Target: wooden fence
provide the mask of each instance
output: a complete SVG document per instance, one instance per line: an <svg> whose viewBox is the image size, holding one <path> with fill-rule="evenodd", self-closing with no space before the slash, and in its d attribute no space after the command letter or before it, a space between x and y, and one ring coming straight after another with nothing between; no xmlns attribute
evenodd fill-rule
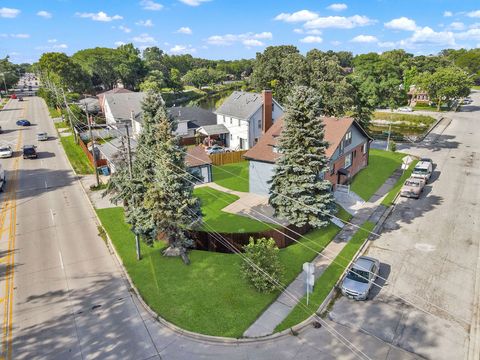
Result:
<svg viewBox="0 0 480 360"><path fill-rule="evenodd" d="M242 156L248 151L244 150L243 150L241 151L227 152L223 153L213 154L209 155L213 165L223 165L232 163L236 163L240 162L244 160Z"/></svg>
<svg viewBox="0 0 480 360"><path fill-rule="evenodd" d="M83 142L80 138L78 142L83 151L86 155L89 160L93 167L94 165L94 161L92 153L89 151L88 151L87 147L84 142ZM107 164L107 160L105 159L101 159L97 158L97 167L106 166Z"/></svg>
<svg viewBox="0 0 480 360"><path fill-rule="evenodd" d="M284 248L290 245L300 238L300 237L311 229L307 226L300 228L290 224L289 226L280 228L277 230L270 230L254 233L220 233L220 237L217 233L212 233L204 231L194 231L192 230L188 232L189 237L194 240L196 249L216 252L229 253L233 252L231 247L243 252L243 246L248 244L250 237L257 239L264 237L269 238L273 238L279 248Z"/></svg>

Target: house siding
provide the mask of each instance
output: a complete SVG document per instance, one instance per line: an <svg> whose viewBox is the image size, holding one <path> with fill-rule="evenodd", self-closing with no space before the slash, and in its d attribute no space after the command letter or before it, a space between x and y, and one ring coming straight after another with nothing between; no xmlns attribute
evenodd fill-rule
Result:
<svg viewBox="0 0 480 360"><path fill-rule="evenodd" d="M211 166L212 165L208 164L207 165L193 166L189 168L195 173L199 173L202 177L202 179L198 179L197 184L208 183L212 181L212 173Z"/></svg>
<svg viewBox="0 0 480 360"><path fill-rule="evenodd" d="M273 176L274 164L270 163L263 162L257 161L249 161L249 192L262 195L268 195L269 193L270 186L268 182Z"/></svg>
<svg viewBox="0 0 480 360"><path fill-rule="evenodd" d="M347 183L351 178L368 165L369 147L368 139L364 138L364 142L358 145L354 148L349 147L349 151L345 152L342 156L333 161L334 165L334 173L327 172L324 177L325 179L330 181L334 186L338 183L343 184ZM349 176L338 176L338 170L344 168L346 156L350 154L352 152L352 162L351 166L346 169L349 171ZM366 153L363 153L363 146L366 142L367 149Z"/></svg>
<svg viewBox="0 0 480 360"><path fill-rule="evenodd" d="M361 144L365 143L367 140L364 134L354 125L352 125L349 129L352 133L352 140L351 144L344 148L344 150L342 154L340 154L340 146L338 146L334 153L331 157L331 160L336 161L339 157L349 153L351 151L355 149Z"/></svg>
<svg viewBox="0 0 480 360"><path fill-rule="evenodd" d="M109 106L108 101L104 100L104 111L106 122L108 125L115 127L116 123L116 121L113 115Z"/></svg>

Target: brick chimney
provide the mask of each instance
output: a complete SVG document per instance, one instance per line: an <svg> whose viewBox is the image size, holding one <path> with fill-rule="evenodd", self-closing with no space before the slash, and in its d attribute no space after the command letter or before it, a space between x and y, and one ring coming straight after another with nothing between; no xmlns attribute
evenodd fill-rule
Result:
<svg viewBox="0 0 480 360"><path fill-rule="evenodd" d="M273 123L272 116L272 91L270 90L263 90L262 93L263 104L262 123L262 127L263 133L266 133Z"/></svg>

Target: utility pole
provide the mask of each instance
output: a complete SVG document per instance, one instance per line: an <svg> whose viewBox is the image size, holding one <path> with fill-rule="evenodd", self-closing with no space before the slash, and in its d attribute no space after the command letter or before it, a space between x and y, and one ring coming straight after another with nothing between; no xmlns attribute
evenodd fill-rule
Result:
<svg viewBox="0 0 480 360"><path fill-rule="evenodd" d="M77 135L74 127L73 126L70 114L66 97L64 90L62 88L63 98L64 102L66 111L67 111L67 115L74 137L75 143L79 144L78 143ZM56 88L55 86L55 93L57 93ZM63 115L62 113L62 117L63 119Z"/></svg>
<svg viewBox="0 0 480 360"><path fill-rule="evenodd" d="M391 126L392 126L391 122L390 122L388 134L387 141L386 149L387 151L389 150L389 146L391 133Z"/></svg>
<svg viewBox="0 0 480 360"><path fill-rule="evenodd" d="M133 180L132 164L131 147L129 130L129 126L128 123L125 123L126 134L127 140L127 151L128 163L130 179ZM135 237L136 250L137 260L141 260L141 252L139 235L136 229L133 230ZM136 205L134 202L134 206Z"/></svg>
<svg viewBox="0 0 480 360"><path fill-rule="evenodd" d="M91 125L92 119L88 113L87 106L86 104L85 110L86 110L88 126L89 129L90 139L92 143L92 151L94 167L96 178L97 187L101 186L100 185L100 183L99 176L97 166L96 153L95 140L93 137Z"/></svg>

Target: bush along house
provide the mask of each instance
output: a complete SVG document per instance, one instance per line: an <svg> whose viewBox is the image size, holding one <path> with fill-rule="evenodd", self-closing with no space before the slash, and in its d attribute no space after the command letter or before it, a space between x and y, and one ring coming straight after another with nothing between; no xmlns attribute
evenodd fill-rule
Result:
<svg viewBox="0 0 480 360"><path fill-rule="evenodd" d="M345 184L356 174L362 169L368 166L368 161L370 142L373 140L355 120L351 118L343 118L323 117L322 119L325 126L325 140L330 144L326 151L326 155L329 159L329 169L321 175L331 182L334 190L337 184ZM283 118L279 118L261 138L258 143L244 154L244 158L249 161L249 192L265 195L269 195L269 182L272 178L275 162L281 155L277 146L277 141L281 134L283 126Z"/></svg>

